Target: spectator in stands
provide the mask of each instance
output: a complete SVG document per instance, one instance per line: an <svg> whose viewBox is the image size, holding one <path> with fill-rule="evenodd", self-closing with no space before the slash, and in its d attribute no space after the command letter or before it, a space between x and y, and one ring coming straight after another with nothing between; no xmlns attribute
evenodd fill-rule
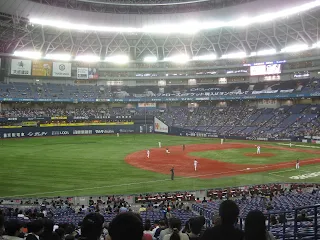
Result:
<svg viewBox="0 0 320 240"><path fill-rule="evenodd" d="M118 215L114 218L110 224L109 229L109 237L113 240L123 240L127 239L134 240L141 240L143 236L143 224L142 222L137 215L131 212L126 212L128 213L123 213Z"/></svg>
<svg viewBox="0 0 320 240"><path fill-rule="evenodd" d="M102 215L98 213L90 213L84 218L81 227L81 235L80 240L99 240L102 233L102 228L104 221L104 219Z"/></svg>
<svg viewBox="0 0 320 240"><path fill-rule="evenodd" d="M0 214L0 240L3 240L2 236L4 232L5 228L4 230L4 216L2 215L2 211Z"/></svg>
<svg viewBox="0 0 320 240"><path fill-rule="evenodd" d="M265 221L265 217L261 211L257 210L254 210L249 212L245 220L245 240L258 240L256 239L263 240L275 240L275 239L271 232L266 231Z"/></svg>
<svg viewBox="0 0 320 240"><path fill-rule="evenodd" d="M160 234L162 230L166 229L166 220L160 220L159 223L159 227L155 232L153 236L153 240L157 240L160 239Z"/></svg>
<svg viewBox="0 0 320 240"><path fill-rule="evenodd" d="M169 222L170 232L171 233L164 235L163 240L189 240L189 236L187 234L183 233L180 232L181 228L181 220L178 218L172 218L168 220L170 221Z"/></svg>
<svg viewBox="0 0 320 240"><path fill-rule="evenodd" d="M5 223L5 236L4 234L3 239L8 240L21 240L20 236L22 229L22 224L17 220L11 220Z"/></svg>
<svg viewBox="0 0 320 240"><path fill-rule="evenodd" d="M212 218L212 222L213 226L217 226L221 224L221 217L218 215L214 215Z"/></svg>
<svg viewBox="0 0 320 240"><path fill-rule="evenodd" d="M205 197L204 197L202 201L202 203L207 203L207 201Z"/></svg>
<svg viewBox="0 0 320 240"><path fill-rule="evenodd" d="M224 200L220 205L219 210L219 214L221 218L221 224L212 228L210 228L206 230L201 238L201 240L213 240L211 239L218 240L242 240L244 236L244 233L240 230L235 228L234 226L237 221L237 219L239 215L239 209L237 205L234 201L230 200Z"/></svg>
<svg viewBox="0 0 320 240"><path fill-rule="evenodd" d="M146 211L146 207L143 205L142 204L139 210L139 213L144 212Z"/></svg>
<svg viewBox="0 0 320 240"><path fill-rule="evenodd" d="M278 222L275 216L273 215L271 215L270 218L270 224L272 225L276 225Z"/></svg>
<svg viewBox="0 0 320 240"><path fill-rule="evenodd" d="M191 233L189 235L189 239L192 240L196 240L200 239L201 236L203 232L202 231L203 227L205 223L205 221L204 217L196 217L198 218L194 218L190 219L190 227Z"/></svg>
<svg viewBox="0 0 320 240"><path fill-rule="evenodd" d="M151 223L149 219L146 219L144 226L144 240L152 240L152 234L151 227Z"/></svg>
<svg viewBox="0 0 320 240"><path fill-rule="evenodd" d="M52 220L48 219L43 219L44 230L43 232L40 236L40 240L58 240L60 239L59 235L55 232L53 232L54 224L54 223Z"/></svg>
<svg viewBox="0 0 320 240"><path fill-rule="evenodd" d="M152 233L152 237L154 237L154 235L157 230L158 228L159 230L160 224L159 220L155 220L154 222L154 226L151 232L152 232L151 235Z"/></svg>
<svg viewBox="0 0 320 240"><path fill-rule="evenodd" d="M64 239L65 233L65 231L63 227L60 227L55 230L55 234L57 234L59 239Z"/></svg>
<svg viewBox="0 0 320 240"><path fill-rule="evenodd" d="M280 214L278 218L278 222L280 223L284 223L288 221L287 220L284 214Z"/></svg>
<svg viewBox="0 0 320 240"><path fill-rule="evenodd" d="M312 221L312 219L308 218L306 215L306 214L305 210L302 210L301 213L297 218L297 222L310 221Z"/></svg>
<svg viewBox="0 0 320 240"><path fill-rule="evenodd" d="M44 228L42 220L34 220L34 221L29 223L27 226L28 230L28 234L26 238L26 240L38 240L41 238L39 237L43 232Z"/></svg>

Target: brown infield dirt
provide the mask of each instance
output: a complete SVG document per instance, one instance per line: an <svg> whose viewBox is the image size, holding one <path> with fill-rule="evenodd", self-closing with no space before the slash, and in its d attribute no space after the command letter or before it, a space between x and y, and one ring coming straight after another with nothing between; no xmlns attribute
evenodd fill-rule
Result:
<svg viewBox="0 0 320 240"><path fill-rule="evenodd" d="M234 176L242 174L261 172L295 167L296 159L291 161L265 165L253 164L242 164L228 163L210 159L202 158L196 158L198 162L198 168L195 173L193 163L195 157L187 155L192 152L197 152L215 150L235 149L248 148L252 147L253 152L257 149L253 144L226 143L224 144L194 144L185 146L185 152L182 148L182 145L169 147L170 154L166 153L165 148L158 148L150 149L150 158L148 159L146 154L146 150L144 150L132 153L126 156L125 161L129 164L138 168L164 174L170 174L170 169L174 167L176 176L204 178L208 179L211 178L216 178L228 176ZM294 148L279 147L275 146L261 145L261 149L265 148L301 152L320 154L320 151ZM320 158L316 158L312 159L307 159L300 161L300 165L305 165L317 163L320 163ZM257 157L254 152L251 157ZM266 157L261 153L262 157Z"/></svg>

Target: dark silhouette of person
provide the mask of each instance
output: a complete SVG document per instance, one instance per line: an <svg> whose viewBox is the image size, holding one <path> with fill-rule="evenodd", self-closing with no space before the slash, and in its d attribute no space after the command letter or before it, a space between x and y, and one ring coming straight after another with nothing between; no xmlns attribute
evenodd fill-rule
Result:
<svg viewBox="0 0 320 240"><path fill-rule="evenodd" d="M170 171L171 171L171 180L174 180L174 167L172 167Z"/></svg>

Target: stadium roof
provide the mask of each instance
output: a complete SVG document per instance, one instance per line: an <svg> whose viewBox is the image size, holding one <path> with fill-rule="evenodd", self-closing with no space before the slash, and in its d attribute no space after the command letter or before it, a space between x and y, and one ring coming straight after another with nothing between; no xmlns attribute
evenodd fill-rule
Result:
<svg viewBox="0 0 320 240"><path fill-rule="evenodd" d="M319 41L319 35L318 31L320 15L319 1L303 1L299 0L281 1L271 0L265 1L259 0L223 9L189 13L158 15L138 14L102 14L86 11L73 10L69 7L63 8L29 1L17 0L0 0L0 52L10 54L17 50L41 51L44 55L52 53L67 53L74 56L78 55L89 54L98 56L102 59L108 56L119 54L126 55L133 59L142 59L146 56L155 56L159 59L164 59L176 54L183 54L191 57L213 54L220 56L232 53L273 52L295 45L311 46ZM214 25L223 21L229 24L195 30L190 34L163 31L160 35L154 32L124 31L99 31L95 26L105 27L106 25L114 27L143 27L147 25L150 29L154 29L154 23L167 25L162 25L164 30L168 30L168 24L176 23L185 24L185 29L192 29L193 23L184 23L185 19L193 20L200 25L204 21L215 20ZM273 19L269 13L274 13L310 2L316 3L313 7L299 13L295 12L285 17L278 16ZM55 20L58 19L64 23L68 22L86 24L84 29L71 29L67 23L60 26L54 26L43 24L45 20ZM269 20L270 16L273 21L263 21L256 23L247 24L248 19L263 15ZM50 3L66 2L57 0L41 0ZM41 21L30 23L29 19Z"/></svg>

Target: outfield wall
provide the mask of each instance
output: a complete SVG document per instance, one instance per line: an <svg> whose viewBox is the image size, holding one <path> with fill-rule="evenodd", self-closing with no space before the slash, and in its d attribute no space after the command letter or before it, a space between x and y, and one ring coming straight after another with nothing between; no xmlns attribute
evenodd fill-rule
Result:
<svg viewBox="0 0 320 240"><path fill-rule="evenodd" d="M289 141L302 142L304 139L303 135L302 137L282 138L275 138L255 137L237 136L231 135L233 136L220 135L216 133L212 132L201 131L185 129L181 128L174 127L170 127L169 129L169 133L170 135L183 136L192 137L213 138L233 139L238 140L243 140L264 141Z"/></svg>
<svg viewBox="0 0 320 240"><path fill-rule="evenodd" d="M147 133L153 133L154 131L153 124L132 124L134 125L104 126L88 126L66 127L30 127L16 128L0 129L0 138L3 139L17 138L34 137L60 136L81 135L91 135L98 134L96 135L109 134L114 134L118 133L122 134L129 133L134 133L138 134Z"/></svg>

